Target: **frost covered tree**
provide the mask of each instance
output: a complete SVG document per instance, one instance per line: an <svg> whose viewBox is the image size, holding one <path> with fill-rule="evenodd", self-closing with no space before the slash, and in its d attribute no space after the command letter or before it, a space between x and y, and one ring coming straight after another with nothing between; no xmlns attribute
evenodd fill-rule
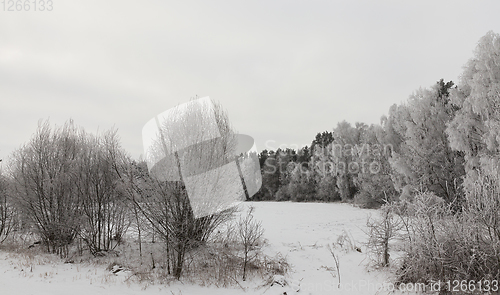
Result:
<svg viewBox="0 0 500 295"><path fill-rule="evenodd" d="M356 203L364 207L371 208L379 207L387 201L393 198L396 193L392 179L392 170L390 166L389 160L394 148L391 143L387 141L387 134L383 127L379 125L370 125L361 136L360 142L357 146L355 156L355 160L359 168L359 170L354 180L355 185L359 188L354 200Z"/></svg>
<svg viewBox="0 0 500 295"><path fill-rule="evenodd" d="M357 187L354 183L354 179L359 171L358 167L355 162L355 147L360 141L361 134L366 126L365 124L357 123L355 127L345 121L341 121L333 131L334 136L334 140L326 149L329 159L329 160L333 165L329 168L333 170L336 177L337 186L340 196L343 201L353 199L357 191Z"/></svg>
<svg viewBox="0 0 500 295"><path fill-rule="evenodd" d="M459 106L456 116L448 125L447 133L450 139L450 144L453 149L465 153L465 166L466 176L464 185L467 189L471 189L478 178L479 174L496 176L499 172L500 158L499 154L500 148L500 35L491 31L480 39L474 52L474 56L466 65L457 88L451 91L450 96L453 103Z"/></svg>
<svg viewBox="0 0 500 295"><path fill-rule="evenodd" d="M449 97L449 92L453 85L452 81L445 83L442 79L429 89L419 89L411 96L406 104L398 108L399 116L395 119L397 125L396 129L402 140L398 150L391 156L391 165L402 182L400 188L406 193L420 189L425 189L430 191L450 202L459 199L463 196L460 188L461 184L461 179L464 173L463 166L463 154L450 148L447 135L445 131L447 125L455 116L458 107L452 103Z"/></svg>

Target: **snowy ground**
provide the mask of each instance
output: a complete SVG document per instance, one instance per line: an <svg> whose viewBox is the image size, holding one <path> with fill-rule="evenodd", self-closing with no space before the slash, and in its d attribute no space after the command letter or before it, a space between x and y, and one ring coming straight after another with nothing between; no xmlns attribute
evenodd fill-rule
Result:
<svg viewBox="0 0 500 295"><path fill-rule="evenodd" d="M265 251L272 253L281 252L292 266L292 270L285 278L290 284L284 287L279 286L256 288L261 282L248 282L241 288L228 289L200 287L177 282L169 285L140 285L127 280L130 275L125 272L114 275L102 265L82 264L65 264L57 258L47 255L23 255L0 252L0 276L1 294L34 294L38 295L49 294L53 295L70 293L74 295L87 294L173 294L177 295L184 294L237 294L303 294L395 294L390 291L391 286L386 284L384 290L379 289L384 282L389 282L390 274L386 271L371 270L367 265L369 261L363 243L367 240L364 231L367 216L378 214L375 210L359 209L347 204L293 203L258 202L242 204L255 206L254 217L261 221L265 230L265 237L269 243ZM338 247L334 250L339 258L341 288L338 287L338 275L333 258L326 245L335 244L341 235L347 235L362 251L347 251Z"/></svg>

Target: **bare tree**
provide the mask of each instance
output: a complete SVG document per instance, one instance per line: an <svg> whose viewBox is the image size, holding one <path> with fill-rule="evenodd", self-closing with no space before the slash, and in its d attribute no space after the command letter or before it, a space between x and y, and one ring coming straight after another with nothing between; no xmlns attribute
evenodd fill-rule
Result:
<svg viewBox="0 0 500 295"><path fill-rule="evenodd" d="M78 193L76 193L74 184L76 180L75 165L80 156L80 140L78 135L81 131L74 126L72 121L67 122L63 127L52 130L48 121L40 122L35 134L29 142L13 154L10 170L13 183L13 196L14 200L21 210L25 219L32 224L46 245L48 251L63 256L67 255L67 247L74 239L79 231L81 218Z"/></svg>
<svg viewBox="0 0 500 295"><path fill-rule="evenodd" d="M220 106L207 99L201 99L190 102L161 114L147 124L143 131L149 175L141 175L134 178L136 192L133 196L133 202L150 222L165 242L169 262L168 271L171 264L174 277L181 278L186 252L205 242L218 225L231 217L235 201L243 201L245 195L238 168L235 162L236 150L236 138L226 115Z"/></svg>
<svg viewBox="0 0 500 295"><path fill-rule="evenodd" d="M100 136L94 136L90 134L83 134L81 139L83 143L81 147L83 154L78 164L78 179L75 183L80 197L82 211L84 218L84 225L80 234L94 256L103 251L113 250L120 242L129 225L127 199L123 190L121 177L126 165L125 152L120 148L118 139L116 135L116 130L111 130Z"/></svg>
<svg viewBox="0 0 500 295"><path fill-rule="evenodd" d="M82 237L93 254L112 249L117 245L129 224L127 204L120 173L125 169L128 159L120 146L115 129L98 136L86 132L69 121L60 128L52 129L47 121L40 123L36 132L31 141L14 153L10 167L13 184L13 200L23 214L23 218L33 226L50 252L66 256L69 244L78 236Z"/></svg>
<svg viewBox="0 0 500 295"><path fill-rule="evenodd" d="M9 185L8 179L2 175L2 171L0 169L0 243L2 243L9 235L14 228L16 224L16 212L14 207L9 199L8 185Z"/></svg>
<svg viewBox="0 0 500 295"><path fill-rule="evenodd" d="M390 245L391 241L401 239L403 234L401 232L404 228L404 219L400 219L395 213L394 210L396 209L395 205L387 203L380 209L381 216L377 219L368 218L366 225L368 229L367 233L369 237L366 244L368 252L374 256L372 258L377 266L381 266L385 267L389 266L390 260Z"/></svg>
<svg viewBox="0 0 500 295"><path fill-rule="evenodd" d="M243 246L244 261L243 262L243 280L246 281L246 272L248 263L252 261L256 257L250 255L252 250L260 244L264 231L262 227L261 222L255 220L253 216L254 207L250 207L247 213L244 217L240 217L237 228L240 241Z"/></svg>

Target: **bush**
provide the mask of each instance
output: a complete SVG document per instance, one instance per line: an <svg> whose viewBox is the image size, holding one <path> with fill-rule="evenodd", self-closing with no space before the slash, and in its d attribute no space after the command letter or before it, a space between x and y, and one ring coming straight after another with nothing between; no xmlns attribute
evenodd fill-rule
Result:
<svg viewBox="0 0 500 295"><path fill-rule="evenodd" d="M406 254L403 258L398 276L398 282L402 283L413 282L429 283L433 281L474 280L476 281L497 278L500 273L500 230L496 222L500 220L500 205L498 201L498 186L485 178L477 183L477 190L467 196L468 199L462 213L455 213L450 204L446 204L444 200L431 193L419 193L412 202L399 207L403 208L399 213L405 227L407 235L404 247Z"/></svg>
<svg viewBox="0 0 500 295"><path fill-rule="evenodd" d="M380 209L381 217L377 219L368 218L367 222L368 234L369 238L366 246L372 260L375 264L375 266L389 266L390 260L389 261L391 248L390 241L401 238L401 234L400 232L403 228L403 224L398 216L394 212L394 206L387 204Z"/></svg>
<svg viewBox="0 0 500 295"><path fill-rule="evenodd" d="M246 272L248 264L250 263L258 256L259 252L257 251L251 255L251 252L255 250L258 246L262 244L262 237L264 233L264 229L262 227L261 222L254 220L252 212L253 214L254 207L250 207L247 213L244 217L240 217L237 226L237 230L239 241L243 247L243 253L244 257L243 264L243 273L242 277L245 282L246 278Z"/></svg>

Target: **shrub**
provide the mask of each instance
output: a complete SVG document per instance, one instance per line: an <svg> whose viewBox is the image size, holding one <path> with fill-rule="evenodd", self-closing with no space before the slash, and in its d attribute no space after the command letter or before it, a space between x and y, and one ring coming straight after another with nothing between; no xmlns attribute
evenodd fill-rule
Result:
<svg viewBox="0 0 500 295"><path fill-rule="evenodd" d="M401 235L400 231L404 228L400 218L394 213L394 208L389 203L380 209L381 217L377 219L368 218L367 222L368 234L369 238L366 246L369 253L376 266L389 266L390 248L390 242L395 239L401 238Z"/></svg>
<svg viewBox="0 0 500 295"><path fill-rule="evenodd" d="M240 243L243 247L243 253L244 257L243 262L243 275L242 277L245 282L246 278L246 272L248 264L252 262L257 256L260 252L255 252L252 256L251 253L252 251L261 244L261 241L264 231L262 227L261 222L257 221L253 218L253 214L254 207L250 207L247 213L244 217L240 217L237 226L237 231Z"/></svg>
<svg viewBox="0 0 500 295"><path fill-rule="evenodd" d="M404 204L403 209L399 213L404 224L407 235L404 247L406 254L403 258L398 276L398 282L402 283L413 282L429 283L433 281L473 280L477 281L496 278L500 275L500 233L497 221L500 221L500 205L498 201L498 187L497 182L483 178L476 185L476 190L467 196L466 205L461 213L456 213L453 209L451 204L447 204L440 198L431 193L421 193L416 195L413 202Z"/></svg>

